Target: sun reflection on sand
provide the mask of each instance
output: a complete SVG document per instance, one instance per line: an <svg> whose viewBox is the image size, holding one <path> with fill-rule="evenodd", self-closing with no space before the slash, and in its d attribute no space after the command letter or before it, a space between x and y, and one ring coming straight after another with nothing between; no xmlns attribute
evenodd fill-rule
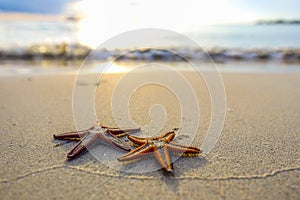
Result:
<svg viewBox="0 0 300 200"><path fill-rule="evenodd" d="M125 67L125 66L114 63L104 63L102 64L98 64L94 66L91 67L88 71L88 72L93 74L108 73L124 73L129 71L130 69L129 67Z"/></svg>

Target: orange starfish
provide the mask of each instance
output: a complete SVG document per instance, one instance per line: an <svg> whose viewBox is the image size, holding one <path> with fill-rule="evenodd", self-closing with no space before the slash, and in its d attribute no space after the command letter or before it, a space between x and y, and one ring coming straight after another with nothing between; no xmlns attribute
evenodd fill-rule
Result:
<svg viewBox="0 0 300 200"><path fill-rule="evenodd" d="M111 128L104 126L100 126L92 127L86 130L70 132L54 135L52 136L56 139L63 140L79 140L79 141L67 155L68 160L69 159L73 159L84 153L90 148L94 145L100 142L104 143L120 148L124 150L129 151L131 150L131 147L118 138L128 134L133 133L140 131L140 128L134 129L127 129Z"/></svg>
<svg viewBox="0 0 300 200"><path fill-rule="evenodd" d="M182 155L198 156L202 152L199 148L191 146L186 146L181 144L170 142L174 139L175 135L174 131L170 131L163 134L159 136L153 137L138 137L130 135L127 136L129 140L138 145L137 147L126 154L117 159L120 161L128 161L137 159L147 155L150 153L153 153L157 161L166 172L171 173L173 172L173 167L171 159L169 153L169 151L173 153L178 153ZM158 150L163 149L163 154Z"/></svg>

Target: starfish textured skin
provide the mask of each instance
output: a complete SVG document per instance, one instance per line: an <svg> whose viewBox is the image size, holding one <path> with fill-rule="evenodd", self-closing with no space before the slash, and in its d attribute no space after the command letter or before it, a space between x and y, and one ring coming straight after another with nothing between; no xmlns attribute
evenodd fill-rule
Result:
<svg viewBox="0 0 300 200"><path fill-rule="evenodd" d="M140 158L149 154L149 153L153 153L157 161L166 172L171 173L173 172L173 165L170 156L169 152L183 155L198 156L200 155L201 151L199 148L191 146L187 146L180 144L172 142L175 136L174 130L170 132L167 132L159 136L153 137L140 137L129 135L127 136L129 140L138 145L137 147L126 154L117 159L122 162L134 160ZM162 150L162 152L159 151Z"/></svg>
<svg viewBox="0 0 300 200"><path fill-rule="evenodd" d="M72 149L71 151L67 153L67 158L69 159L73 159L84 153L90 148L96 144L99 143L103 143L111 145L127 151L131 151L131 147L121 140L118 138L129 134L134 133L140 131L140 128L134 129L127 129L111 128L104 126L95 126L88 129L80 131L68 132L59 134L55 134L52 136L56 139L63 140L75 140L79 141Z"/></svg>

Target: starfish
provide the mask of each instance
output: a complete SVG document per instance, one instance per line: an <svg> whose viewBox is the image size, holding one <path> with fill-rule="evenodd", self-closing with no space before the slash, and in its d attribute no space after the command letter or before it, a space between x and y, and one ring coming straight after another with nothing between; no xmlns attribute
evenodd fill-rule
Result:
<svg viewBox="0 0 300 200"><path fill-rule="evenodd" d="M197 156L202 152L199 148L191 146L187 146L180 144L172 142L175 136L174 130L163 134L159 136L153 137L138 137L130 135L127 135L128 139L134 143L138 145L137 147L126 154L117 159L122 162L124 161L128 161L137 159L147 155L150 153L153 153L157 161L165 171L169 173L173 173L173 165L170 157L169 152L180 154L183 156ZM161 153L160 149L164 150Z"/></svg>
<svg viewBox="0 0 300 200"><path fill-rule="evenodd" d="M73 159L84 153L90 148L99 142L104 143L120 148L124 150L129 151L131 150L131 147L121 140L118 138L128 134L133 133L140 131L140 128L134 129L128 129L110 128L105 126L99 125L101 126L94 126L86 130L69 132L59 134L55 134L52 136L56 139L63 140L70 140L70 141L74 140L79 141L73 148L70 152L67 153L67 158L69 159Z"/></svg>

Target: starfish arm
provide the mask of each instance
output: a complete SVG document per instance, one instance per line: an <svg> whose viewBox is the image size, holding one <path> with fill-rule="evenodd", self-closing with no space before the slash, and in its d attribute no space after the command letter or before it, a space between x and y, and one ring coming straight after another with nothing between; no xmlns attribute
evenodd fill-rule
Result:
<svg viewBox="0 0 300 200"><path fill-rule="evenodd" d="M59 134L55 134L53 135L54 139L65 140L79 140L84 137L88 134L90 129L85 130L79 131L67 132Z"/></svg>
<svg viewBox="0 0 300 200"><path fill-rule="evenodd" d="M193 149L197 151L199 151L199 153L203 152L198 148L194 146L188 146L181 144L173 142L171 142L168 144L180 147L187 148L187 147L191 149Z"/></svg>
<svg viewBox="0 0 300 200"><path fill-rule="evenodd" d="M142 138L130 135L127 135L127 138L131 141L136 144L141 145L145 144L146 141L150 139Z"/></svg>
<svg viewBox="0 0 300 200"><path fill-rule="evenodd" d="M102 133L98 133L99 135L99 139L103 142L107 144L109 144L113 146L115 146L124 150L129 151L131 150L131 147L121 140L116 136L109 132L106 132Z"/></svg>
<svg viewBox="0 0 300 200"><path fill-rule="evenodd" d="M189 154L193 154L197 155L202 152L201 151L199 148L188 146L183 145L174 143L170 143L166 144L166 145L171 152L178 153Z"/></svg>
<svg viewBox="0 0 300 200"><path fill-rule="evenodd" d="M72 150L68 153L67 154L67 158L72 159L73 159L80 155L81 154L85 153L88 149L98 142L99 136L96 134L87 134L82 140L76 144Z"/></svg>
<svg viewBox="0 0 300 200"><path fill-rule="evenodd" d="M147 155L147 153L153 152L153 147L152 145L148 146L148 143L144 143L144 144L132 150L126 154L118 158L118 161L122 161L120 162L127 161L137 159L145 155Z"/></svg>
<svg viewBox="0 0 300 200"><path fill-rule="evenodd" d="M138 140L142 141L149 140L158 140L163 138L173 133L174 134L173 138L175 135L174 131L169 131L171 132L166 132L162 135L160 136L148 137L144 137L130 136L133 140ZM128 139L130 139L129 136ZM172 137L171 141L173 139Z"/></svg>
<svg viewBox="0 0 300 200"><path fill-rule="evenodd" d="M172 130L172 132L169 132L165 137L164 141L168 143L173 140L174 136L175 138L175 134Z"/></svg>
<svg viewBox="0 0 300 200"><path fill-rule="evenodd" d="M141 130L140 128L132 129L124 129L112 128L108 128L107 131L112 134L118 136L116 137L121 137L128 134L139 132Z"/></svg>
<svg viewBox="0 0 300 200"><path fill-rule="evenodd" d="M173 170L173 166L169 153L168 147L165 145L164 146L164 153L167 165L168 168L167 169L168 172L172 172Z"/></svg>
<svg viewBox="0 0 300 200"><path fill-rule="evenodd" d="M173 170L172 162L171 161L168 151L167 146L165 146L163 147L163 151L164 159L163 157L160 153L157 147L158 146L153 145L154 155L157 161L165 171L170 172L174 171Z"/></svg>
<svg viewBox="0 0 300 200"><path fill-rule="evenodd" d="M162 139L166 137L170 137L168 136L174 134L173 138L171 140L174 138L175 134L173 130L172 131L166 132L159 136L153 137L154 140Z"/></svg>

